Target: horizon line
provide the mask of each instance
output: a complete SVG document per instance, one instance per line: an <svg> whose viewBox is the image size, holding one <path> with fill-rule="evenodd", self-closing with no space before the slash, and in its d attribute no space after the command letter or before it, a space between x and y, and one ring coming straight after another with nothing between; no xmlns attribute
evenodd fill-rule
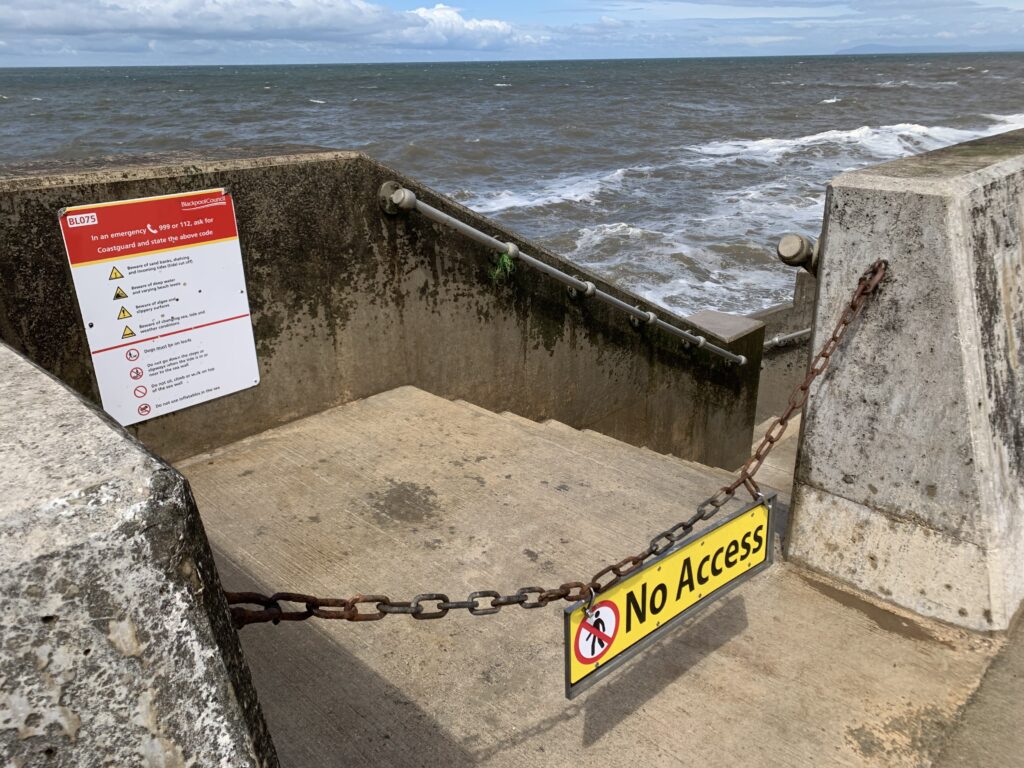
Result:
<svg viewBox="0 0 1024 768"><path fill-rule="evenodd" d="M850 57L921 56L948 55L1005 54L1024 54L1024 49L971 49L973 50L875 51L856 52L848 50L829 53L788 54L746 54L691 56L646 56L510 59L462 59L395 61L378 61L356 62L352 61L231 63L188 64L161 63L157 64L86 64L40 65L0 65L0 71L22 69L120 69L139 68L266 67L369 66L405 66L463 64L488 64L605 62L626 61L669 61L735 59L772 59L791 58L798 59Z"/></svg>

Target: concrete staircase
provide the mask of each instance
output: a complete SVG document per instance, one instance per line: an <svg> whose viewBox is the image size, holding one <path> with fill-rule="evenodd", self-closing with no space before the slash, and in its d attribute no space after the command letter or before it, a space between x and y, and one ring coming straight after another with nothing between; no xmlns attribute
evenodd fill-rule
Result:
<svg viewBox="0 0 1024 768"><path fill-rule="evenodd" d="M285 766L559 766L583 762L605 766L671 765L927 765L941 750L939 735L952 727L998 643L885 609L781 563L704 611L573 703L563 699L561 605L528 612L512 606L495 616L475 618L458 611L441 620L424 622L401 616L364 624L319 621L246 627L240 634L272 733ZM733 475L553 422L538 423L403 387L306 418L179 463L192 485L228 590L297 591L322 595L385 594L400 600L435 590L462 600L468 592L585 580L599 567L642 549L652 535L684 517ZM777 486L791 481L797 429L764 474Z"/></svg>

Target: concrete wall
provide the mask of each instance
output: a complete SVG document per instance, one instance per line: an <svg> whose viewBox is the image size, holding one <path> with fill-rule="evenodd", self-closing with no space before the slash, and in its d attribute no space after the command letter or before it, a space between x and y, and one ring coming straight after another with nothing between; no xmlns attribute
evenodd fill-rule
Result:
<svg viewBox="0 0 1024 768"><path fill-rule="evenodd" d="M278 764L230 619L203 529L185 480L68 389L0 343L0 596L0 750L5 766L141 766L159 768L194 766L268 767Z"/></svg>
<svg viewBox="0 0 1024 768"><path fill-rule="evenodd" d="M820 264L815 347L834 324L860 274L875 258L889 259L891 273L810 400L805 415L792 513L789 556L914 611L975 629L1006 629L1024 594L1024 130L841 176L831 186L827 205L824 253Z"/></svg>
<svg viewBox="0 0 1024 768"><path fill-rule="evenodd" d="M805 379L811 351L809 336L764 351L756 411L756 422L760 423L769 418L780 415L787 406L793 389ZM803 269L797 269L793 301L788 304L777 306L751 314L751 318L765 323L765 342L775 337L811 328L814 320L816 281L813 275Z"/></svg>
<svg viewBox="0 0 1024 768"><path fill-rule="evenodd" d="M328 407L407 384L497 410L509 410L532 419L552 418L713 465L735 468L747 457L754 420L763 331L760 324L730 317L707 313L689 323L661 312L663 318L719 336L716 340L751 360L740 368L653 329L633 327L623 315L592 301L574 300L551 279L522 267L504 284L489 277L493 256L458 235L412 214L391 217L378 210L377 191L383 181L395 178L427 201L548 262L586 277L620 298L640 305L644 302L479 217L376 162L355 153L321 152L254 158L188 161L110 169L0 177L0 337L93 401L99 400L57 224L57 211L63 206L223 186L230 187L236 204L262 377L256 388L147 422L134 430L142 441L166 458L176 460Z"/></svg>

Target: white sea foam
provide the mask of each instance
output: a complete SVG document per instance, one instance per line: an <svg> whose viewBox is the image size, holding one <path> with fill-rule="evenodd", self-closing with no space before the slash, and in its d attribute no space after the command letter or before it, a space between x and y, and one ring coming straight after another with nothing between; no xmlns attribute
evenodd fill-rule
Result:
<svg viewBox="0 0 1024 768"><path fill-rule="evenodd" d="M792 300L794 273L781 265L745 265L714 269L707 279L695 279L693 274L681 274L677 263L660 283L631 286L641 296L652 303L690 313L694 308L712 306L724 311L746 314L751 311L751 297L756 296L771 303L779 303ZM694 253L696 260L700 261L700 253Z"/></svg>
<svg viewBox="0 0 1024 768"><path fill-rule="evenodd" d="M507 190L489 193L471 198L465 204L482 213L494 213L516 208L530 208L567 202L584 203L593 203L603 189L620 186L627 172L627 169L619 169L611 173L599 176L581 176L567 177L547 183L537 190L530 192L514 192Z"/></svg>
<svg viewBox="0 0 1024 768"><path fill-rule="evenodd" d="M941 89L958 86L960 82L955 80L928 82L919 82L907 80L888 80L874 83L876 87L888 89L902 88L925 89Z"/></svg>
<svg viewBox="0 0 1024 768"><path fill-rule="evenodd" d="M508 87L512 87L512 84L508 83L496 83L495 82L494 87L503 87L501 88Z"/></svg>
<svg viewBox="0 0 1024 768"><path fill-rule="evenodd" d="M617 246L630 242L635 243L641 241L663 240L667 237L663 233L649 230L623 222L613 222L580 229L576 238L574 255L586 257L587 263L594 265L600 261L593 256L609 244ZM610 261L616 261L621 257L617 252Z"/></svg>
<svg viewBox="0 0 1024 768"><path fill-rule="evenodd" d="M830 148L839 153L852 150L866 154L869 158L890 159L917 152L931 150L957 143L1024 127L1024 114L1008 115L984 115L993 123L984 128L971 130L942 126L925 126L913 123L903 123L873 127L865 126L849 130L831 130L792 139L740 139L717 141L685 147L689 151L706 156L727 159L743 159L774 163L813 148Z"/></svg>
<svg viewBox="0 0 1024 768"><path fill-rule="evenodd" d="M324 104L327 102L323 100L313 99L311 98L307 100L311 103L318 104Z"/></svg>
<svg viewBox="0 0 1024 768"><path fill-rule="evenodd" d="M842 97L833 97L824 99L819 102L821 104L831 104L838 103L842 101Z"/></svg>

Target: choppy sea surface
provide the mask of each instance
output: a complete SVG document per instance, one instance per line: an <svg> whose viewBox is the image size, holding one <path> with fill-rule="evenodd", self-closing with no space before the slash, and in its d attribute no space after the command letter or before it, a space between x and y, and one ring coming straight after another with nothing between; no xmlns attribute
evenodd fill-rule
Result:
<svg viewBox="0 0 1024 768"><path fill-rule="evenodd" d="M826 181L842 171L1024 126L1024 54L959 54L949 55L370 65L0 70L0 165L49 159L74 160L144 152L179 151L227 145L299 143L362 150L657 303L684 314L704 308L748 312L790 299L794 273L776 262L773 248L779 234L793 230L816 235L820 227Z"/></svg>

